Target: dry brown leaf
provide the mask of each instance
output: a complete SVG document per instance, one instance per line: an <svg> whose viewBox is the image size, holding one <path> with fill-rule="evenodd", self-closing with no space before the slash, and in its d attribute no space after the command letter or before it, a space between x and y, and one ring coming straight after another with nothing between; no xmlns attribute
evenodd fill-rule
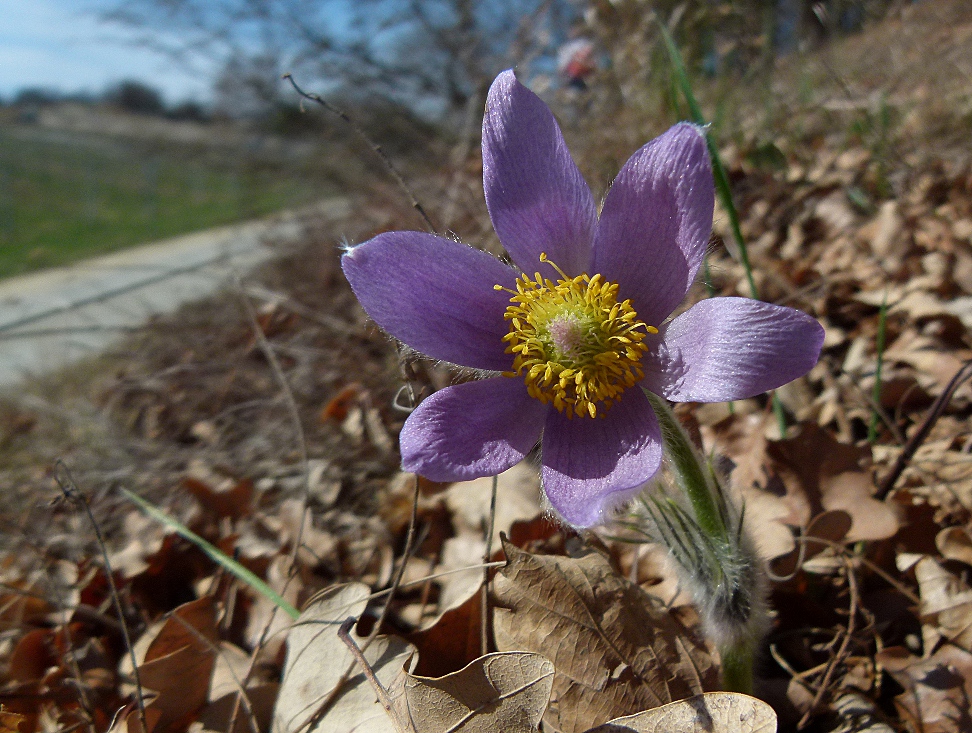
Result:
<svg viewBox="0 0 972 733"><path fill-rule="evenodd" d="M592 551L579 558L531 555L504 541L508 564L497 573L494 585L497 606L494 613L494 630L499 650L531 650L552 660L556 670L552 700L544 719L545 724L565 733L578 733L612 718L644 710L718 687L718 669L704 644L641 588L615 574L605 558Z"/></svg>
<svg viewBox="0 0 972 733"><path fill-rule="evenodd" d="M481 593L472 595L464 604L441 615L433 625L421 629L409 635L407 639L416 646L419 652L419 660L414 672L426 676L440 676L459 670L480 656L481 652Z"/></svg>
<svg viewBox="0 0 972 733"><path fill-rule="evenodd" d="M972 566L972 536L966 528L954 526L941 530L936 536L936 545L945 559L954 560Z"/></svg>
<svg viewBox="0 0 972 733"><path fill-rule="evenodd" d="M902 647L889 648L877 653L876 660L905 690L894 699L899 712L915 730L925 733L965 733L972 729L972 708L969 703L972 698L972 654L951 644L945 644L928 659L915 657Z"/></svg>
<svg viewBox="0 0 972 733"><path fill-rule="evenodd" d="M214 487L201 479L191 476L185 476L182 481L182 487L195 497L204 510L210 512L220 519L227 517L236 520L247 515L251 511L254 494L254 487L252 481L245 479L238 481L229 481L218 487Z"/></svg>
<svg viewBox="0 0 972 733"><path fill-rule="evenodd" d="M397 707L403 721L410 722L416 733L444 733L461 729L465 733L491 733L495 731L506 733L530 733L535 732L549 700L554 674L553 664L542 656L526 652L506 652L486 655L475 660L461 670L440 678L429 678L406 674L403 696L397 699Z"/></svg>
<svg viewBox="0 0 972 733"><path fill-rule="evenodd" d="M253 593L255 601L250 611L244 638L250 647L258 647L262 642L264 652L275 658L283 644L283 632L293 623L290 617L280 612L276 605L268 598L262 594ZM294 605L298 604L298 598L304 589L300 574L289 572L292 566L289 557L277 554L267 568L266 581L274 591L280 593L285 600Z"/></svg>
<svg viewBox="0 0 972 733"><path fill-rule="evenodd" d="M915 566L914 570L919 586L921 601L921 617L924 622L932 625L933 630L966 650L972 649L972 590L958 577L949 572L931 557L923 557Z"/></svg>
<svg viewBox="0 0 972 733"><path fill-rule="evenodd" d="M205 704L217 655L216 605L211 597L205 596L177 608L161 623L145 634L134 647L139 661L139 675L142 686L147 689L158 694L147 706L146 711L157 711L156 730L162 731L198 710ZM121 661L122 672L131 675L130 663L126 654ZM129 717L130 727L133 719Z"/></svg>
<svg viewBox="0 0 972 733"><path fill-rule="evenodd" d="M760 700L743 694L727 692L708 692L632 715L618 718L590 730L585 733L777 733L777 717L772 707Z"/></svg>
<svg viewBox="0 0 972 733"><path fill-rule="evenodd" d="M524 461L497 476L497 496L492 547L499 549L500 543L500 533L508 533L514 521L531 519L540 514L540 488L537 470ZM446 505L451 512L455 534L471 534L481 539L489 520L492 477L487 477L452 484L445 494Z"/></svg>
<svg viewBox="0 0 972 733"><path fill-rule="evenodd" d="M773 559L768 565L776 577L789 577L803 564L844 539L851 526L851 519L849 513L839 510L826 511L815 517L809 524L803 534L802 546L796 546L788 554Z"/></svg>
<svg viewBox="0 0 972 733"><path fill-rule="evenodd" d="M364 611L370 592L366 585L355 583L329 588L306 608L292 628L287 641L287 655L283 678L273 716L273 733L298 733L353 731L357 733L386 733L394 728L350 651L337 634L340 625L349 617L357 617ZM404 673L404 666L414 654L414 647L395 637L377 637L364 653L378 680L387 688L397 687L400 695ZM349 678L329 709L314 728L305 727L350 668ZM353 637L360 647L364 640L352 633Z"/></svg>
<svg viewBox="0 0 972 733"><path fill-rule="evenodd" d="M226 695L238 692L250 666L252 656L237 646L222 640L218 645L218 652L209 690L208 701L212 702Z"/></svg>
<svg viewBox="0 0 972 733"><path fill-rule="evenodd" d="M49 667L58 662L55 647L55 632L49 629L33 629L22 636L16 644L9 656L8 667L4 676L14 681L25 682L42 679Z"/></svg>
<svg viewBox="0 0 972 733"><path fill-rule="evenodd" d="M480 566L486 546L484 535L489 519L493 478L487 477L452 484L444 494L445 504L450 513L455 536L444 541L437 573L450 572L437 582L440 588L438 615L430 621L423 623L423 628L431 628L443 613L459 607L481 588L483 574ZM509 533L515 521L532 519L540 515L539 488L539 477L536 470L524 461L496 476L497 490L492 546L494 553L500 546L500 533Z"/></svg>
<svg viewBox="0 0 972 733"><path fill-rule="evenodd" d="M824 510L844 510L852 517L852 525L846 539L850 541L883 539L892 536L899 527L898 517L890 505L872 498L875 487L870 475L861 469L870 462L869 449L846 445L835 440L831 434L813 423L801 423L793 438L770 442L767 448L771 472L780 478L786 489L787 497L794 497L810 513L802 519L804 523Z"/></svg>
<svg viewBox="0 0 972 733"><path fill-rule="evenodd" d="M21 724L26 720L25 716L17 713L9 712L0 707L0 733L19 733Z"/></svg>
<svg viewBox="0 0 972 733"><path fill-rule="evenodd" d="M266 683L247 688L245 698L238 701L239 692L232 692L218 698L205 707L199 715L199 720L205 730L216 731L223 733L251 733L270 730L274 707L280 686L276 683ZM237 717L233 725L234 712Z"/></svg>

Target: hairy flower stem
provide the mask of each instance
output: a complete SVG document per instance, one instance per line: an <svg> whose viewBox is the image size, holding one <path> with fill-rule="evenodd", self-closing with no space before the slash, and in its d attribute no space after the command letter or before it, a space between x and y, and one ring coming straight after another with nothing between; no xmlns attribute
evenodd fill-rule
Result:
<svg viewBox="0 0 972 733"><path fill-rule="evenodd" d="M690 501L697 524L714 542L729 545L728 528L714 494L691 441L679 423L667 401L649 391L644 390L660 422L663 444L666 456L671 463L673 474L680 488Z"/></svg>
<svg viewBox="0 0 972 733"><path fill-rule="evenodd" d="M702 617L706 631L718 648L722 661L722 683L726 690L752 694L754 653L762 634L765 618L763 580L755 553L742 530L742 522L724 498L714 475L707 467L665 399L646 391L647 396L659 420L665 454L674 483L688 500L688 507L684 508L674 499L657 491L642 500L643 506L661 541L668 546L687 579Z"/></svg>
<svg viewBox="0 0 972 733"><path fill-rule="evenodd" d="M744 644L731 648L720 648L722 680L724 688L728 691L752 694L753 684L754 648L749 644Z"/></svg>

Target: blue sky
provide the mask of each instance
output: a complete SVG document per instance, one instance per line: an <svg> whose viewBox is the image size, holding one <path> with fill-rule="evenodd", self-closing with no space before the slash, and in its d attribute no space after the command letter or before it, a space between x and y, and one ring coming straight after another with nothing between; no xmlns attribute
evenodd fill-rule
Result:
<svg viewBox="0 0 972 733"><path fill-rule="evenodd" d="M169 103L191 98L202 101L208 97L210 85L205 75L194 78L190 71L151 51L131 44L132 36L97 20L96 10L106 4L90 0L0 0L0 98L7 100L20 88L34 85L66 92L87 91L96 93L113 83L123 79L139 79L161 90Z"/></svg>

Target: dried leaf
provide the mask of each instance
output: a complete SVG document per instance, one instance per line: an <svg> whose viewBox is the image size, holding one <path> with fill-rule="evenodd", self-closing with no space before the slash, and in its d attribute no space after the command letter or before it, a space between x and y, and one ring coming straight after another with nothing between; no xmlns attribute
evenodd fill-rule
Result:
<svg viewBox="0 0 972 733"><path fill-rule="evenodd" d="M20 714L6 711L0 708L0 733L19 733L20 725L27 718Z"/></svg>
<svg viewBox="0 0 972 733"><path fill-rule="evenodd" d="M618 718L585 732L588 733L777 733L777 717L772 707L760 700L743 694L727 692L708 692L632 715Z"/></svg>
<svg viewBox="0 0 972 733"><path fill-rule="evenodd" d="M273 683L267 683L247 688L245 700L239 699L239 692L232 692L218 698L204 708L198 716L205 730L232 733L251 733L270 730L273 711L280 685ZM231 729L235 712L236 718Z"/></svg>
<svg viewBox="0 0 972 733"><path fill-rule="evenodd" d="M972 590L958 577L950 573L931 557L924 557L915 566L915 575L918 582L921 600L921 614L923 622L934 624L934 631L967 650L972 650Z"/></svg>
<svg viewBox="0 0 972 733"><path fill-rule="evenodd" d="M718 673L714 661L701 641L639 587L615 574L604 557L592 551L579 558L531 555L504 541L504 549L509 561L494 580L497 607L494 613L494 630L499 650L528 650L552 659L556 670L551 704L544 718L545 724L565 733L577 733L618 716L637 712L718 687Z"/></svg>
<svg viewBox="0 0 972 733"><path fill-rule="evenodd" d="M964 733L972 729L972 715L968 701L972 698L972 654L951 644L945 644L928 659L922 659L914 656L902 647L889 648L877 653L876 660L906 690L894 699L900 715L911 723L912 729L927 733Z"/></svg>
<svg viewBox="0 0 972 733"><path fill-rule="evenodd" d="M416 733L444 733L461 729L465 733L490 733L496 731L507 733L530 733L535 732L549 700L555 668L551 662L539 655L526 652L507 652L490 654L475 660L461 670L440 678L431 678L406 675L404 695L398 698L398 706L402 719L411 723Z"/></svg>
<svg viewBox="0 0 972 733"><path fill-rule="evenodd" d="M936 536L936 545L945 559L956 560L972 567L972 536L966 528L954 526L943 529Z"/></svg>
<svg viewBox="0 0 972 733"><path fill-rule="evenodd" d="M139 675L143 687L159 694L146 708L160 713L157 723L158 730L162 730L171 724L198 710L205 704L216 660L217 646L216 608L212 597L206 596L176 608L146 645L143 639L135 648L145 648L143 660L139 663Z"/></svg>
<svg viewBox="0 0 972 733"><path fill-rule="evenodd" d="M465 603L440 615L434 624L423 628L409 635L408 640L415 644L419 652L419 660L414 672L426 676L441 676L461 669L481 655L481 593L472 595Z"/></svg>
<svg viewBox="0 0 972 733"><path fill-rule="evenodd" d="M854 520L848 536L849 541L881 539L893 535L898 527L897 518L890 506L871 497L875 488L869 476L862 471L862 466L870 461L869 449L841 444L814 423L803 423L794 438L771 442L766 452L773 462L773 470L787 486L787 492L802 492L813 516L824 510L843 509Z"/></svg>
<svg viewBox="0 0 972 733"><path fill-rule="evenodd" d="M800 546L795 547L786 555L775 558L769 564L773 574L779 577L787 577L795 573L800 564L807 562L825 550L831 548L833 543L838 543L844 540L852 524L851 516L845 511L836 510L823 512L812 520L803 534L802 551Z"/></svg>
<svg viewBox="0 0 972 733"><path fill-rule="evenodd" d="M55 632L49 629L34 629L23 635L17 643L9 657L7 674L12 681L26 682L43 679L45 673L50 666L57 663L57 655L55 649Z"/></svg>
<svg viewBox="0 0 972 733"><path fill-rule="evenodd" d="M273 717L273 733L310 733L314 731L354 731L358 733L386 733L393 727L349 649L337 635L339 627L347 618L359 616L364 611L370 591L364 584L348 584L329 589L305 609L291 630L287 642L287 655L283 679ZM403 682L404 666L414 653L414 647L395 637L377 637L365 652L365 656L380 682L387 688ZM305 724L312 719L350 669L350 673L330 707L315 726L308 728ZM364 641L352 633L352 637L361 645Z"/></svg>
<svg viewBox="0 0 972 733"><path fill-rule="evenodd" d="M245 479L216 488L212 487L206 482L192 476L185 476L182 481L183 488L193 495L204 509L210 512L220 519L227 517L237 520L251 512L254 495L254 487L252 481Z"/></svg>

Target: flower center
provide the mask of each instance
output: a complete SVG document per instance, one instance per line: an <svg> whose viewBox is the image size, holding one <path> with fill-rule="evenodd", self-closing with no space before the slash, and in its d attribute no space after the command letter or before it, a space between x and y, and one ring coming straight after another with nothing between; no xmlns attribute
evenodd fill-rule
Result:
<svg viewBox="0 0 972 733"><path fill-rule="evenodd" d="M503 338L507 343L506 352L515 355L512 369L503 376L523 376L530 395L544 403L551 403L568 417L604 415L624 390L636 384L645 375L639 361L648 348L642 342L648 333L658 333L657 329L638 320L630 301L617 302L618 285L604 280L599 273L590 278L586 273L571 279L542 253L539 261L550 264L560 276L560 280L543 279L538 271L532 279L524 273L517 279L515 291L496 285L496 290L505 290L512 295L504 317L510 324L510 332Z"/></svg>

